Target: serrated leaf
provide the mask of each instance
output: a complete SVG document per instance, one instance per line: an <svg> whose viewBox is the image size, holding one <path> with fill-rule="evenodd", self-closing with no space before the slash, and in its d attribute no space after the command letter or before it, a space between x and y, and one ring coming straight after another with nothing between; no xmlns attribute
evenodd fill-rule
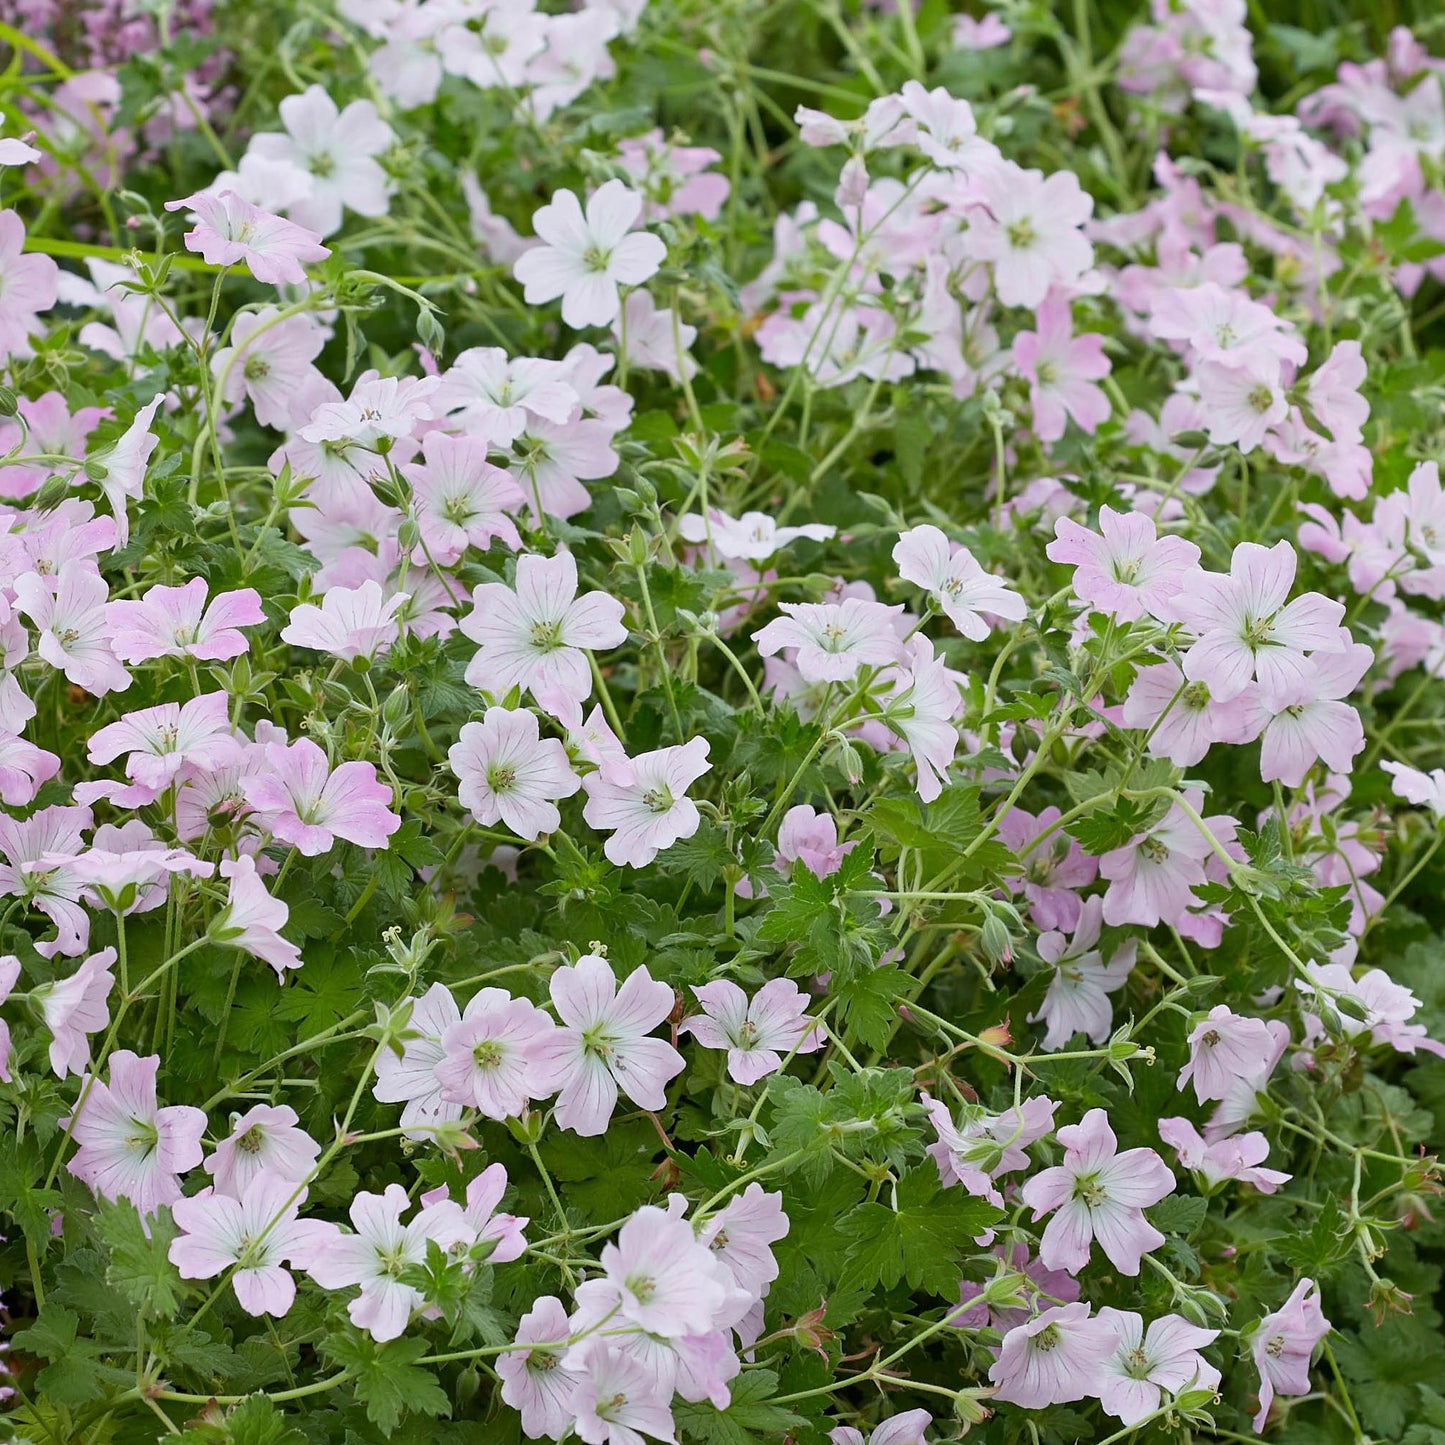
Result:
<svg viewBox="0 0 1445 1445"><path fill-rule="evenodd" d="M423 1339L400 1339L381 1345L360 1332L329 1335L320 1348L327 1357L350 1372L355 1395L365 1406L368 1419L387 1435L396 1428L404 1414L413 1412L431 1416L450 1416L451 1402L433 1374L414 1363L430 1349Z"/></svg>
<svg viewBox="0 0 1445 1445"><path fill-rule="evenodd" d="M769 1403L779 1392L778 1375L770 1369L749 1370L733 1379L730 1386L731 1400L727 1410L717 1410L711 1403L679 1404L674 1408L674 1419L680 1434L706 1445L750 1445L754 1442L774 1442L785 1436L788 1431L807 1426L808 1421L784 1405Z"/></svg>
<svg viewBox="0 0 1445 1445"><path fill-rule="evenodd" d="M957 1188L943 1189L931 1162L912 1171L897 1186L897 1210L880 1201L864 1202L843 1218L839 1226L850 1241L847 1257L848 1271L856 1271L861 1279L891 1288L905 1278L912 1289L922 1288L941 1296L957 1293L961 1259L976 1250L975 1238L1003 1216L994 1206Z"/></svg>

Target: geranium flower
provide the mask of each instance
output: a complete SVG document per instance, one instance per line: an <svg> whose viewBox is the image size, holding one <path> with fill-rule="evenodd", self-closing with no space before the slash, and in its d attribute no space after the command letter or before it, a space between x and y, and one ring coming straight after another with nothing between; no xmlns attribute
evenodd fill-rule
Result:
<svg viewBox="0 0 1445 1445"><path fill-rule="evenodd" d="M1316 1287L1310 1278L1301 1278L1280 1310L1266 1316L1253 1328L1251 1351L1260 1375L1259 1408L1253 1420L1255 1432L1263 1431L1275 1394L1300 1395L1309 1393L1309 1366L1314 1349L1333 1328L1322 1312Z"/></svg>
<svg viewBox="0 0 1445 1445"><path fill-rule="evenodd" d="M1158 537L1154 519L1140 512L1120 513L1105 505L1099 511L1099 533L1092 532L1066 516L1055 522L1055 539L1046 548L1050 560L1075 567L1073 582L1075 595L1099 611L1128 623L1146 614L1170 621L1169 602L1191 584L1191 574L1197 573L1200 554L1198 546L1182 537Z"/></svg>
<svg viewBox="0 0 1445 1445"><path fill-rule="evenodd" d="M695 833L701 821L697 806L686 794L686 790L711 768L708 739L695 737L685 745L654 750L630 759L625 773L615 768L600 769L581 780L588 799L582 816L593 828L612 831L603 846L608 859L619 866L646 867L660 852Z"/></svg>
<svg viewBox="0 0 1445 1445"><path fill-rule="evenodd" d="M24 254L26 229L17 211L0 211L0 277L4 278L0 291L0 359L28 353L28 338L37 328L37 315L56 305L59 268L54 260L45 254Z"/></svg>
<svg viewBox="0 0 1445 1445"><path fill-rule="evenodd" d="M319 262L331 254L318 233L266 211L228 188L215 193L200 192L165 203L167 211L185 210L194 214L197 225L182 236L187 250L200 254L208 264L221 267L243 264L258 281L275 285L304 283L304 265Z"/></svg>
<svg viewBox="0 0 1445 1445"><path fill-rule="evenodd" d="M571 728L582 723L581 703L592 693L592 679L583 649L602 650L618 646L626 639L622 603L602 591L592 591L579 598L576 562L568 551L559 550L551 559L528 553L518 558L514 589L500 583L484 583L474 589L472 610L461 620L461 631L481 646L466 671L466 682L499 698L515 687L531 693L540 706Z"/></svg>
<svg viewBox="0 0 1445 1445"><path fill-rule="evenodd" d="M243 785L245 796L261 823L274 837L297 848L304 856L316 856L329 850L338 838L366 848L385 848L391 835L401 827L402 818L391 810L392 790L378 780L374 764L351 760L331 769L324 750L309 739L300 739L288 746L272 744L267 749L268 770L248 777Z"/></svg>
<svg viewBox="0 0 1445 1445"><path fill-rule="evenodd" d="M445 1100L474 1108L487 1118L502 1120L520 1115L530 1100L550 1093L550 1057L541 1046L556 1027L550 1017L525 998L513 998L500 988L484 988L469 1001L459 1021L448 1026L441 1036L442 1057L433 1067Z"/></svg>
<svg viewBox="0 0 1445 1445"><path fill-rule="evenodd" d="M205 1172L212 1176L216 1193L241 1199L251 1183L263 1173L297 1185L310 1180L321 1146L298 1124L298 1116L292 1107L257 1104L232 1120L231 1133L217 1143L214 1152L204 1161Z"/></svg>
<svg viewBox="0 0 1445 1445"><path fill-rule="evenodd" d="M951 544L943 532L931 524L919 525L902 534L891 552L901 578L925 589L962 635L978 642L989 636L990 626L987 617L1020 622L1027 614L1027 603L1006 582L983 570L965 546Z"/></svg>
<svg viewBox="0 0 1445 1445"><path fill-rule="evenodd" d="M110 1054L108 1082L89 1075L82 1081L80 1103L72 1120L64 1120L78 1149L66 1167L98 1195L109 1200L127 1199L143 1217L154 1214L160 1206L181 1199L180 1176L201 1163L201 1137L208 1123L202 1110L184 1105L160 1107L155 1093L160 1056L140 1057L125 1048Z"/></svg>
<svg viewBox="0 0 1445 1445"><path fill-rule="evenodd" d="M644 965L628 975L619 990L611 965L597 955L585 954L572 966L557 968L550 982L550 994L562 1026L538 1044L539 1069L544 1061L551 1068L549 1090L557 1090L556 1117L559 1126L590 1137L604 1133L616 1103L619 1087L641 1108L655 1110L666 1106L665 1083L684 1068L684 1059L668 1042L648 1036L673 1010L674 996L670 986L654 980Z"/></svg>
<svg viewBox="0 0 1445 1445"><path fill-rule="evenodd" d="M359 1285L362 1291L346 1307L353 1324L383 1343L401 1336L414 1312L424 1305L423 1295L398 1277L406 1266L424 1264L428 1240L446 1248L471 1241L472 1232L457 1204L447 1201L423 1207L404 1225L400 1218L412 1205L405 1189L392 1183L382 1193L358 1192L348 1212L355 1233L344 1233L334 1224L324 1225L325 1233L309 1241L303 1265L307 1273L326 1290Z"/></svg>
<svg viewBox="0 0 1445 1445"><path fill-rule="evenodd" d="M210 1279L235 1266L229 1278L239 1304L251 1316L285 1316L295 1299L295 1281L285 1266L304 1267L335 1229L319 1221L301 1221L297 1216L307 1190L288 1179L262 1172L250 1179L237 1198L208 1188L198 1194L175 1202L171 1212L181 1232L169 1243L168 1256L184 1279Z"/></svg>
<svg viewBox="0 0 1445 1445"><path fill-rule="evenodd" d="M289 909L285 902L271 895L257 873L254 858L244 855L235 859L222 861L220 873L229 880L227 903L211 925L210 935L216 943L249 953L270 964L282 979L286 969L300 967L303 961L299 949L278 932L289 919Z"/></svg>
<svg viewBox="0 0 1445 1445"><path fill-rule="evenodd" d="M1116 1137L1102 1108L1089 1109L1080 1123L1058 1129L1058 1140L1066 1148L1063 1163L1032 1176L1023 1186L1020 1197L1033 1212L1034 1221L1052 1213L1040 1242L1039 1255L1046 1266L1076 1273L1088 1263L1091 1243L1096 1239L1109 1261L1125 1275L1138 1275L1142 1256L1165 1243L1163 1235L1144 1219L1142 1210L1174 1191L1175 1179L1155 1151L1144 1147L1118 1153Z"/></svg>
<svg viewBox="0 0 1445 1445"><path fill-rule="evenodd" d="M1102 1367L1114 1350L1116 1335L1107 1322L1092 1317L1089 1304L1078 1302L1043 1310L1037 1317L1006 1332L999 1355L989 1370L989 1380L996 1386L993 1398L1032 1410L1095 1396L1102 1385Z"/></svg>
<svg viewBox="0 0 1445 1445"><path fill-rule="evenodd" d="M378 582L370 579L356 588L334 586L325 591L320 607L308 603L299 605L291 611L289 624L280 632L281 639L294 645L328 653L350 662L362 657L371 659L388 650L396 641L400 632L399 613L408 600L408 594L399 592L387 596Z"/></svg>
<svg viewBox="0 0 1445 1445"><path fill-rule="evenodd" d="M525 252L514 264L513 273L523 285L527 304L539 305L561 297L563 322L574 328L609 325L620 311L619 285L639 286L657 271L666 257L666 245L654 235L632 230L641 213L644 198L616 179L604 183L587 202L586 213L572 191L555 191L550 203L533 214L533 229L545 244Z"/></svg>
<svg viewBox="0 0 1445 1445"><path fill-rule="evenodd" d="M523 1433L533 1440L546 1436L557 1440L576 1417L572 1401L582 1371L568 1361L571 1328L565 1307L555 1296L542 1296L521 1316L513 1342L517 1347L498 1356L495 1367L501 1382L501 1396L504 1402L520 1412Z"/></svg>
<svg viewBox="0 0 1445 1445"><path fill-rule="evenodd" d="M692 988L704 1012L685 1018L678 1032L690 1032L703 1047L726 1050L728 1076L740 1084L751 1085L781 1067L784 1053L816 1051L824 1042L825 1032L806 1016L807 999L790 979L771 979L751 998L731 980L716 980Z"/></svg>
<svg viewBox="0 0 1445 1445"><path fill-rule="evenodd" d="M1202 1328L1176 1315L1167 1315L1150 1322L1146 1335L1141 1315L1104 1306L1095 1318L1115 1331L1115 1350L1103 1365L1104 1378L1098 1395L1103 1410L1128 1425L1135 1425L1157 1412L1166 1394L1175 1396L1187 1388L1213 1390L1220 1382L1220 1371L1203 1359L1199 1351L1217 1338L1220 1331Z"/></svg>
<svg viewBox="0 0 1445 1445"><path fill-rule="evenodd" d="M454 437L431 431L422 440L424 463L405 463L398 469L411 486L420 541L411 556L415 565L453 566L471 546L484 553L498 537L513 551L521 549L521 539L511 514L526 505L524 496L508 471L487 461L488 443L473 437Z"/></svg>
<svg viewBox="0 0 1445 1445"><path fill-rule="evenodd" d="M45 1025L51 1031L52 1039L49 1049L49 1063L57 1077L63 1079L69 1074L83 1074L91 1060L90 1036L105 1028L110 1021L109 998L116 982L111 969L118 957L115 948L107 948L86 958L73 974L35 991Z"/></svg>
<svg viewBox="0 0 1445 1445"><path fill-rule="evenodd" d="M557 829L561 818L554 801L575 794L583 784L570 767L564 746L555 739L541 739L535 713L488 707L481 722L466 722L448 753L450 765L459 780L458 799L485 826L501 821L528 842Z"/></svg>
<svg viewBox="0 0 1445 1445"><path fill-rule="evenodd" d="M216 595L207 607L208 584L204 578L196 577L178 587L158 585L148 589L138 600L119 600L106 604L106 617L111 651L123 662L132 665L164 656L188 656L200 661L222 661L244 654L250 643L239 629L262 624L265 620L259 593L250 587Z"/></svg>

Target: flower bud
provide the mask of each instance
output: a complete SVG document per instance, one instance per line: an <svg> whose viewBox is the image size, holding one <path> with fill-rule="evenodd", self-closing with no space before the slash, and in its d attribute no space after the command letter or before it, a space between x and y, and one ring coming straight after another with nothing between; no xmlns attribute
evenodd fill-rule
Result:
<svg viewBox="0 0 1445 1445"><path fill-rule="evenodd" d="M5 386L0 386L0 416L7 417L14 417L18 411L18 401L16 393L10 388Z"/></svg>

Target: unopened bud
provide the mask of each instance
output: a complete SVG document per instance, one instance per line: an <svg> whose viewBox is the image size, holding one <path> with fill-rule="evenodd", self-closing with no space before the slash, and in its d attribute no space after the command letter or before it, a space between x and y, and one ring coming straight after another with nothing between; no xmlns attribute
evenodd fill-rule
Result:
<svg viewBox="0 0 1445 1445"><path fill-rule="evenodd" d="M521 1114L506 1120L507 1127L517 1142L525 1147L537 1144L542 1137L545 1119L544 1112L525 1108Z"/></svg>
<svg viewBox="0 0 1445 1445"><path fill-rule="evenodd" d="M395 732L410 716L410 695L406 684L399 684L388 696L383 704L382 713L384 722Z"/></svg>
<svg viewBox="0 0 1445 1445"><path fill-rule="evenodd" d="M0 386L0 416L7 417L14 417L18 411L18 399L16 394L10 387Z"/></svg>
<svg viewBox="0 0 1445 1445"><path fill-rule="evenodd" d="M87 479L96 483L102 483L109 477L109 468L102 462L95 459L85 461L83 469Z"/></svg>

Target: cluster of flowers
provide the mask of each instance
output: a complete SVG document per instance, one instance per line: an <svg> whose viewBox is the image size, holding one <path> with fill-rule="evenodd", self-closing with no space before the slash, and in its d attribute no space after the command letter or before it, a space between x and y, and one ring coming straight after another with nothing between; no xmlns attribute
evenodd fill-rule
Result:
<svg viewBox="0 0 1445 1445"><path fill-rule="evenodd" d="M1112 1421L1194 1423L1248 1371L1255 1431L1312 1390L1337 1239L1359 1254L1372 1304L1410 1305L1374 1265L1437 1184L1392 1069L1445 1055L1377 932L1439 843L1398 864L1350 791L1401 800L1401 844L1445 820L1445 770L1396 731L1445 662L1445 505L1437 465L1397 438L1385 474L1370 369L1388 347L1348 293L1385 226L1411 244L1379 270L1382 315L1444 277L1445 69L1406 35L1280 115L1261 109L1244 0L1161 1L1121 45L1119 87L1162 136L1200 123L1260 158L1275 211L1160 152L1143 204L1101 217L1078 175L1011 160L1007 118L916 78L881 84L856 120L798 108L798 152L833 205L790 197L752 281L722 285L714 238L764 122L738 112L733 155L630 123L554 188L540 148L502 216L468 170L454 196L479 257L454 300L483 324L449 351L425 287L362 268L351 216L402 242L414 189L395 157L430 143L449 98L492 105L544 148L579 97L618 74L611 44L641 34L639 3L591 0L563 14L495 0L343 0L323 43L350 58L367 99L301 76L231 165L199 87L147 112L148 142L184 113L217 155L155 193L155 258L49 241L51 211L140 163L111 64L161 38L95 17L85 73L54 67L38 134L0 140L0 176L49 199L38 225L0 211L0 853L0 1106L43 1169L17 1219L38 1344L75 1291L46 1289L44 1253L124 1203L177 1281L218 1281L187 1327L216 1309L234 1338L269 1316L386 1364L393 1341L455 1326L457 1292L495 1292L509 1310L417 1367L483 1359L528 1438L672 1442L761 1380L763 1419L862 1445L862 1429L815 1413L855 1381L946 1396L962 1421L1094 1401ZM361 1012L273 1051L241 1038L236 995L287 1002L346 939L358 956L386 928L387 954L346 982ZM987 458L948 495L872 453L862 439L883 424L908 449L904 394L968 422ZM603 1148L638 1123L656 1185L585 1221L540 1147ZM852 1377L838 1339L874 1283L936 1296L887 1317L902 1338ZM1257 1310L1233 1312L1219 1273L1243 1216L1265 1250L1299 1205L1303 1243L1248 1285ZM141 1345L110 1410L194 1405L141 1311ZM1104 1076L1172 1059L1190 1111L1138 1110ZM829 1238L863 1280L852 1317L828 1315L852 1284L799 1255ZM947 27L959 52L1000 50L1019 39L994 15ZM869 1445L920 1445L934 1417L917 1407L878 1422ZM959 1350L950 1386L894 1367L923 1344ZM176 1013L217 1034L209 1062L175 1064ZM402 296L425 320L388 351L380 296ZM759 370L757 427L719 393L755 360ZM1326 1116L1365 1079L1383 1102L1380 1123ZM232 972L223 1003L181 967L219 954ZM954 1242L946 1291L906 1235ZM362 1045L335 1088L307 1052ZM867 22L920 45L908 0ZM476 302L475 274L515 309L515 330ZM572 907L615 935L580 947ZM1333 1354L1338 1414L1360 1426ZM20 7L37 35L56 20L45 3ZM118 376L101 404L74 377ZM812 1196L836 1165L851 1193Z"/></svg>

